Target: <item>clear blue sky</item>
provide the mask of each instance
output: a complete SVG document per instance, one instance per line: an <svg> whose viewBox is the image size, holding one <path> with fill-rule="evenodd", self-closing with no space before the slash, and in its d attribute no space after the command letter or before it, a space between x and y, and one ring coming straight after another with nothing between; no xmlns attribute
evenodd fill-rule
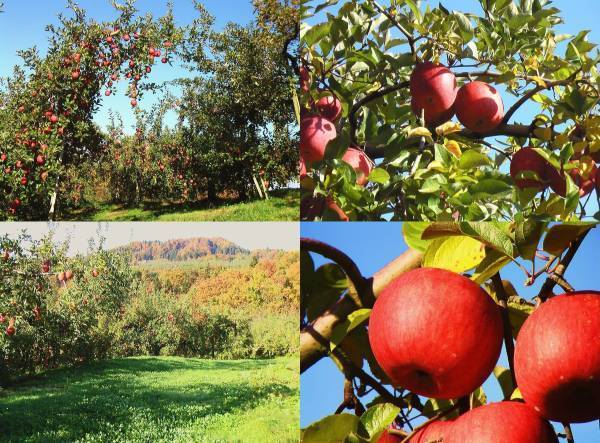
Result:
<svg viewBox="0 0 600 443"><path fill-rule="evenodd" d="M58 24L57 14L66 12L67 0L40 1L36 0L4 0L4 13L0 14L0 61L0 76L5 77L11 74L13 66L22 60L17 56L16 51L36 46L43 54L47 50L48 33L44 29L49 24ZM251 0L204 0L200 1L216 19L216 27L220 29L229 22L248 24L253 19L253 10ZM122 81L115 94L107 98L102 95L101 109L96 114L95 121L103 127L108 123L108 114L109 108L122 114L127 130L134 122L133 113L129 103L130 99L125 94L126 84ZM98 21L113 20L117 15L108 0L78 0L77 3L87 11L89 16ZM159 83L177 78L189 76L188 72L182 69L175 63L173 67L158 63L153 70L150 80ZM174 13L177 25L182 26L189 24L197 17L192 0L174 0ZM137 7L142 15L151 12L156 18L165 14L167 0L138 0ZM150 107L164 93L161 91L155 96L146 92L139 105L142 109ZM173 112L168 116L167 123L172 124L177 120Z"/></svg>
<svg viewBox="0 0 600 443"><path fill-rule="evenodd" d="M408 248L403 241L401 223L373 223L302 223L301 230L302 236L321 240L343 251L355 260L363 275L370 276ZM301 426L303 427L327 415L332 414L341 402L343 393L343 376L329 358L325 358L301 375ZM594 229L588 236L568 269L566 276L569 282L577 289L600 289L598 282L598 264L600 260L600 229ZM516 265L509 265L501 271L502 278L512 281L520 295L528 299L536 295L544 279L539 278L535 285L527 288L523 284L525 277ZM572 425L576 443L597 443L600 439L600 432L597 422ZM488 401L501 401L502 395L496 380L493 375L484 383L484 389L488 397ZM317 267L326 262L320 255L313 255ZM499 364L507 368L508 364L503 350Z"/></svg>
<svg viewBox="0 0 600 443"><path fill-rule="evenodd" d="M600 29L597 25L600 21L600 2L596 0L556 0L551 4L561 10L560 14L565 23L556 27L558 33L577 35L582 30L592 30L588 36L589 41L600 44ZM447 0L441 2L447 9L473 13L481 15L482 11L479 1L475 0ZM539 111L539 105L533 101L529 101L518 110L512 118L512 122L530 123ZM309 19L307 23L313 25L322 21L325 13L334 13L346 2L342 0L337 6L325 9L318 15ZM499 88L506 110L519 99L513 95L506 93L503 89ZM598 205L592 196L587 207L587 215L592 215L598 211ZM423 8L427 5L433 8L439 4L440 0L422 0ZM564 53L564 49L567 42L562 42L557 50L560 53ZM390 4L389 0L383 0L379 2L382 6ZM312 0L309 5L324 3L319 0ZM407 47L399 47L395 49L402 52L407 51ZM502 171L508 172L508 164L504 163ZM496 137L501 141L505 137Z"/></svg>

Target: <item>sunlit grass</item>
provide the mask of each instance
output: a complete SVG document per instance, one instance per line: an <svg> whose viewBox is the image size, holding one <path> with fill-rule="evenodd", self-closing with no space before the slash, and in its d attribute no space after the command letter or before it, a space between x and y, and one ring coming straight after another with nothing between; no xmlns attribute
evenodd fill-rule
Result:
<svg viewBox="0 0 600 443"><path fill-rule="evenodd" d="M170 357L145 357L111 360L73 369L53 371L0 393L0 441L5 442L235 442L294 442L298 440L299 418L299 370L297 357L285 357L269 360L216 361Z"/></svg>
<svg viewBox="0 0 600 443"><path fill-rule="evenodd" d="M249 202L239 203L225 201L208 208L206 202L195 204L187 204L147 202L139 207L131 208L113 204L101 203L81 210L69 212L60 216L60 220L113 221L177 221L181 222L192 221L299 221L300 192L296 189L274 191L269 200L254 200Z"/></svg>

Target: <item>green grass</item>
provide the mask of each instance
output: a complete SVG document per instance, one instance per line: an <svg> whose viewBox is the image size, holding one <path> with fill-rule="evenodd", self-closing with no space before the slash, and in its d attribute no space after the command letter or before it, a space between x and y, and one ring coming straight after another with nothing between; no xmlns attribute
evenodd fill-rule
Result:
<svg viewBox="0 0 600 443"><path fill-rule="evenodd" d="M182 222L191 221L299 221L300 192L296 189L285 189L271 192L269 200L256 200L242 203L225 200L211 206L205 201L192 204L187 204L167 202L146 202L140 207L126 207L114 204L100 204L60 215L60 220L105 221L178 221Z"/></svg>
<svg viewBox="0 0 600 443"><path fill-rule="evenodd" d="M218 361L169 357L142 357L104 361L79 368L52 371L0 393L0 441L5 442L276 442L297 442L299 437L299 358L289 357L265 360Z"/></svg>

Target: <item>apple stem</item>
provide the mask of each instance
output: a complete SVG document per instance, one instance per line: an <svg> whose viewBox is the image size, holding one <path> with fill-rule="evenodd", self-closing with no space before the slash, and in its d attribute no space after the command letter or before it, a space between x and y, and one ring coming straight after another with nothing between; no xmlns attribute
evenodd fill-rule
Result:
<svg viewBox="0 0 600 443"><path fill-rule="evenodd" d="M568 443L573 443L575 442L571 428L569 423L563 423L563 425L565 433L566 438Z"/></svg>

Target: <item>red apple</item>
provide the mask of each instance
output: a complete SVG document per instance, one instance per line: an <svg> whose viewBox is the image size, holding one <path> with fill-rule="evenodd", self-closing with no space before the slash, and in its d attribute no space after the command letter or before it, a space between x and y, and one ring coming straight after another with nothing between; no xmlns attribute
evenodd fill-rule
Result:
<svg viewBox="0 0 600 443"><path fill-rule="evenodd" d="M340 101L334 96L326 96L321 98L317 101L316 106L319 114L323 117L331 121L336 121L340 117L342 110L342 106Z"/></svg>
<svg viewBox="0 0 600 443"><path fill-rule="evenodd" d="M77 80L80 76L80 71L78 70L72 72L72 78L73 80Z"/></svg>
<svg viewBox="0 0 600 443"><path fill-rule="evenodd" d="M92 271L92 276L94 277L98 277L99 273L99 271L98 270L94 268Z"/></svg>
<svg viewBox="0 0 600 443"><path fill-rule="evenodd" d="M403 439L400 435L398 435L390 434L387 429L380 435L380 436L377 441L377 443L401 443Z"/></svg>
<svg viewBox="0 0 600 443"><path fill-rule="evenodd" d="M44 165L45 161L45 157L43 155L39 154L40 155L37 155L35 160L37 165L41 166Z"/></svg>
<svg viewBox="0 0 600 443"><path fill-rule="evenodd" d="M600 291L579 291L557 296L540 305L527 319L519 332L515 349L515 375L524 400L544 417L550 420L565 422L586 422L600 419Z"/></svg>
<svg viewBox="0 0 600 443"><path fill-rule="evenodd" d="M424 443L441 442L445 442L448 435L450 434L452 426L454 422L452 421L439 421L439 420L431 423L425 427L419 430L408 442L411 443Z"/></svg>
<svg viewBox="0 0 600 443"><path fill-rule="evenodd" d="M136 107L137 105L137 101L136 99L132 99L131 102L130 101L132 107Z"/></svg>
<svg viewBox="0 0 600 443"><path fill-rule="evenodd" d="M333 123L327 119L320 116L309 116L304 117L301 121L300 136L300 155L307 162L313 162L322 160L324 156L327 144L337 137L337 132Z"/></svg>
<svg viewBox="0 0 600 443"><path fill-rule="evenodd" d="M5 319L6 319L4 315L0 313L0 324L4 323Z"/></svg>
<svg viewBox="0 0 600 443"><path fill-rule="evenodd" d="M369 323L369 340L376 359L394 385L428 397L447 399L460 397L471 392L481 385L492 371L498 359L502 345L503 327L499 309L491 297L470 279L450 271L436 268L420 268L406 273L393 280L381 293L374 304Z"/></svg>
<svg viewBox="0 0 600 443"><path fill-rule="evenodd" d="M519 189L532 188L540 191L545 189L549 186L558 194L562 196L566 195L566 184L565 180L554 166L549 163L546 159L533 149L529 148L523 148L516 152L512 158L510 168L510 174ZM519 175L525 171L534 172L538 178L519 178Z"/></svg>
<svg viewBox="0 0 600 443"><path fill-rule="evenodd" d="M356 183L361 186L365 186L368 182L368 177L374 166L372 161L365 152L360 149L350 147L345 153L342 158L342 160L349 164L356 171L357 175Z"/></svg>
<svg viewBox="0 0 600 443"><path fill-rule="evenodd" d="M105 96L107 96L107 97L111 95L112 93L112 91L110 90L106 90L105 92Z"/></svg>
<svg viewBox="0 0 600 443"><path fill-rule="evenodd" d="M5 162L7 159L7 155L6 153L2 153L0 156L0 160L1 162Z"/></svg>
<svg viewBox="0 0 600 443"><path fill-rule="evenodd" d="M13 336L16 332L16 330L14 326L8 326L6 329L6 334L9 336Z"/></svg>
<svg viewBox="0 0 600 443"><path fill-rule="evenodd" d="M50 271L50 262L49 260L45 260L42 265L42 272L45 273L49 273Z"/></svg>
<svg viewBox="0 0 600 443"><path fill-rule="evenodd" d="M497 402L478 407L468 412L456 419L443 442L449 443L558 443L558 439L551 425L543 419L527 404L511 401Z"/></svg>
<svg viewBox="0 0 600 443"><path fill-rule="evenodd" d="M456 96L455 107L457 116L460 122L467 128L476 133L488 133L497 127L504 117L504 109L502 100L497 90L485 82L477 81L472 81L462 86L459 90Z"/></svg>
<svg viewBox="0 0 600 443"><path fill-rule="evenodd" d="M416 116L420 118L422 109L424 110L426 125L438 125L452 118L454 114L454 104L457 92L456 87L456 80L454 75L449 69L442 65L437 65L430 62L418 63L411 75L410 80L411 107Z"/></svg>
<svg viewBox="0 0 600 443"><path fill-rule="evenodd" d="M53 123L57 123L58 121L58 116L54 115L53 114L50 118L50 121Z"/></svg>

